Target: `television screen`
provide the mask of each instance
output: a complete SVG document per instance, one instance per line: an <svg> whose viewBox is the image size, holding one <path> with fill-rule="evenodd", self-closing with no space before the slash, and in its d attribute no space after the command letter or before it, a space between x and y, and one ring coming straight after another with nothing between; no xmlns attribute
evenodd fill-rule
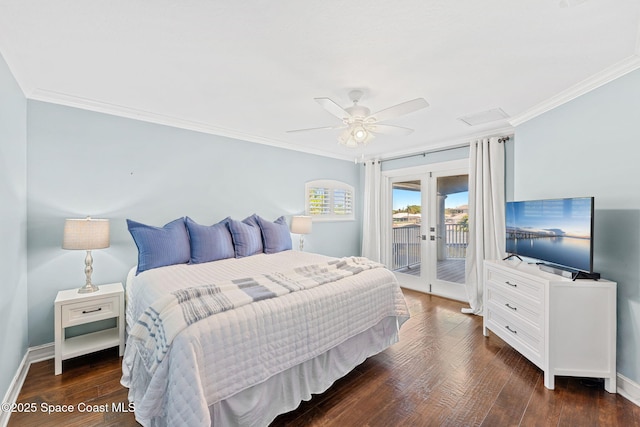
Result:
<svg viewBox="0 0 640 427"><path fill-rule="evenodd" d="M588 272L593 272L593 220L594 200L594 197L572 198L508 202L506 206L506 253L523 256L547 262L557 266Z"/></svg>

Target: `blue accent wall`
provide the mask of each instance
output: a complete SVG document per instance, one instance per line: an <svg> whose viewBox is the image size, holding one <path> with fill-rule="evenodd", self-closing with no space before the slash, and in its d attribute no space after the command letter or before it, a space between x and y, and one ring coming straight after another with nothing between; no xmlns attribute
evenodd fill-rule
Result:
<svg viewBox="0 0 640 427"><path fill-rule="evenodd" d="M517 127L514 160L514 190L516 200L584 196L595 196L594 267L603 277L618 282L617 295L618 310L617 331L617 372L640 384L640 186L640 128L638 121L640 110L640 71L635 71L535 118Z"/></svg>
<svg viewBox="0 0 640 427"><path fill-rule="evenodd" d="M4 59L0 55L0 270L1 274L0 287L0 362L0 397L5 395L13 378L28 347L27 314L27 275L26 212L27 184L26 180L27 162L26 156L27 144L27 102Z"/></svg>
<svg viewBox="0 0 640 427"><path fill-rule="evenodd" d="M228 216L240 220L254 213L272 221L284 214L289 222L292 215L304 213L304 185L306 181L318 179L336 179L354 186L356 194L361 194L359 168L354 163L284 149L32 100L28 101L28 216L29 340L31 346L53 342L53 301L58 290L79 287L84 284L84 252L61 250L64 218L90 216L111 219L111 248L93 251L93 283L124 282L129 269L136 264L137 249L126 227L125 218L157 226L187 215L201 224L210 225ZM360 251L361 218L361 200L356 200L356 220L341 222L315 222L312 234L305 237L305 250L335 256L358 255ZM293 235L293 243L297 248L297 236Z"/></svg>

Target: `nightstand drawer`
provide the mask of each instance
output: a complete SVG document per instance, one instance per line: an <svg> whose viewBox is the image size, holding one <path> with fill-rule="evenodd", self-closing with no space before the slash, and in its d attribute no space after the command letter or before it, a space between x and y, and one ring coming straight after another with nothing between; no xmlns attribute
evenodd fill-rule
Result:
<svg viewBox="0 0 640 427"><path fill-rule="evenodd" d="M115 296L87 301L85 301L62 305L62 327L67 327L120 316L119 297Z"/></svg>

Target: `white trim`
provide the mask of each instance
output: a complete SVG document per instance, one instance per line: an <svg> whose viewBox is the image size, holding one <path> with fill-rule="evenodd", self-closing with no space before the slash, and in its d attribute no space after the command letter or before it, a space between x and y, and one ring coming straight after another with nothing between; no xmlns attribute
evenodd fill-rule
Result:
<svg viewBox="0 0 640 427"><path fill-rule="evenodd" d="M6 393L2 401L3 404L8 403L12 404L16 402L19 394L27 374L28 370L27 357L28 359L29 352L27 351L18 367L18 369L12 380ZM11 413L0 409L0 426L5 427L7 426Z"/></svg>
<svg viewBox="0 0 640 427"><path fill-rule="evenodd" d="M12 404L16 402L27 375L31 364L34 363L54 358L54 343L50 343L39 346L28 348L5 395L1 403L8 403ZM7 427L11 412L0 411L0 427Z"/></svg>
<svg viewBox="0 0 640 427"><path fill-rule="evenodd" d="M379 155L379 160L384 161L391 161L405 156L418 155L425 153L436 152L442 150L468 147L471 141L474 141L480 139L493 137L512 136L514 135L514 127L511 125L493 129L487 131L458 138L445 140L433 145L428 145L425 143L421 149L412 148L399 151L395 151L386 155ZM367 160L370 160L374 157L371 157Z"/></svg>
<svg viewBox="0 0 640 427"><path fill-rule="evenodd" d="M617 376L617 393L619 394L636 405L640 407L640 384L637 383L622 375L618 373Z"/></svg>
<svg viewBox="0 0 640 427"><path fill-rule="evenodd" d="M321 179L305 182L305 215L310 216L314 222L355 221L355 190L353 186L347 183L336 180ZM329 203L330 213L320 214L316 214L312 213L310 205L310 190L311 188L328 190L329 194ZM344 214L336 214L335 194L336 190L343 190L349 195L351 204L349 212Z"/></svg>
<svg viewBox="0 0 640 427"><path fill-rule="evenodd" d="M36 363L42 361L48 360L54 358L55 354L55 347L54 342L34 347L28 348L29 360L29 364Z"/></svg>
<svg viewBox="0 0 640 427"><path fill-rule="evenodd" d="M322 150L316 148L304 147L282 141L241 132L235 130L218 127L203 123L163 115L152 112L104 102L39 88L22 87L27 99L46 102L61 105L142 121L231 138L342 160L353 161L353 153L339 154ZM387 155L377 154L380 160L417 153L436 151L440 149L466 145L469 141L503 134L512 134L515 127L635 70L640 69L640 31L639 31L637 52L615 64L540 103L524 112L508 120L509 125L471 135L440 141L424 150L417 150L413 148L392 152Z"/></svg>
<svg viewBox="0 0 640 427"><path fill-rule="evenodd" d="M381 224L392 224L391 211L393 198L392 193L392 184L396 181L422 179L431 173L435 173L458 170L462 173L468 173L469 158L408 167L404 167L381 171ZM465 301L465 288L461 285L459 292L449 292L429 291L429 285L431 279L420 278L400 273L396 273L401 286L410 289L459 301ZM392 250L388 242L392 242L392 227L384 227L381 252L381 260L388 268L391 266ZM426 258L422 257L421 264L425 265ZM423 198L422 206L429 206ZM431 217L434 212L429 212Z"/></svg>
<svg viewBox="0 0 640 427"><path fill-rule="evenodd" d="M313 148L305 147L273 139L266 138L229 129L214 126L204 123L187 120L155 113L148 111L76 96L44 89L36 88L27 95L27 99L55 104L127 118L152 123L214 135L267 145L342 160L353 161L353 153L338 154Z"/></svg>
<svg viewBox="0 0 640 427"><path fill-rule="evenodd" d="M533 107L521 114L510 119L509 122L512 126L517 126L540 115L564 104L599 87L640 68L640 55L635 54L591 76L586 79Z"/></svg>
<svg viewBox="0 0 640 427"><path fill-rule="evenodd" d="M318 149L301 146L281 141L240 132L235 130L218 127L207 124L159 114L148 111L76 96L40 88L35 88L29 92L24 91L27 99L71 107L126 118L178 128L262 144L341 160L353 161L353 153L338 154ZM437 151L441 149L461 147L467 145L472 140L499 135L513 134L514 128L508 125L503 127L448 140L441 141L433 145L428 145L427 149L419 150L415 148L392 152L380 158L382 159L432 151Z"/></svg>
<svg viewBox="0 0 640 427"><path fill-rule="evenodd" d="M0 54L8 66L10 72L25 98L29 97L27 96L34 88L31 84L31 80L28 76L28 73L22 62L18 60L14 61L14 58L18 58L22 55L17 55L10 43L0 38Z"/></svg>

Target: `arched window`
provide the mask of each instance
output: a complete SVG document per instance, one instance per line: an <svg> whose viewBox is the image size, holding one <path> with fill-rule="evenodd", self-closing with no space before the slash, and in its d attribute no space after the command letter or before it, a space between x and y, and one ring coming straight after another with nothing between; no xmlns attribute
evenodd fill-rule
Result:
<svg viewBox="0 0 640 427"><path fill-rule="evenodd" d="M312 217L314 221L329 221L354 220L354 188L347 184L339 181L331 180L316 180L305 183L306 202L306 214Z"/></svg>

